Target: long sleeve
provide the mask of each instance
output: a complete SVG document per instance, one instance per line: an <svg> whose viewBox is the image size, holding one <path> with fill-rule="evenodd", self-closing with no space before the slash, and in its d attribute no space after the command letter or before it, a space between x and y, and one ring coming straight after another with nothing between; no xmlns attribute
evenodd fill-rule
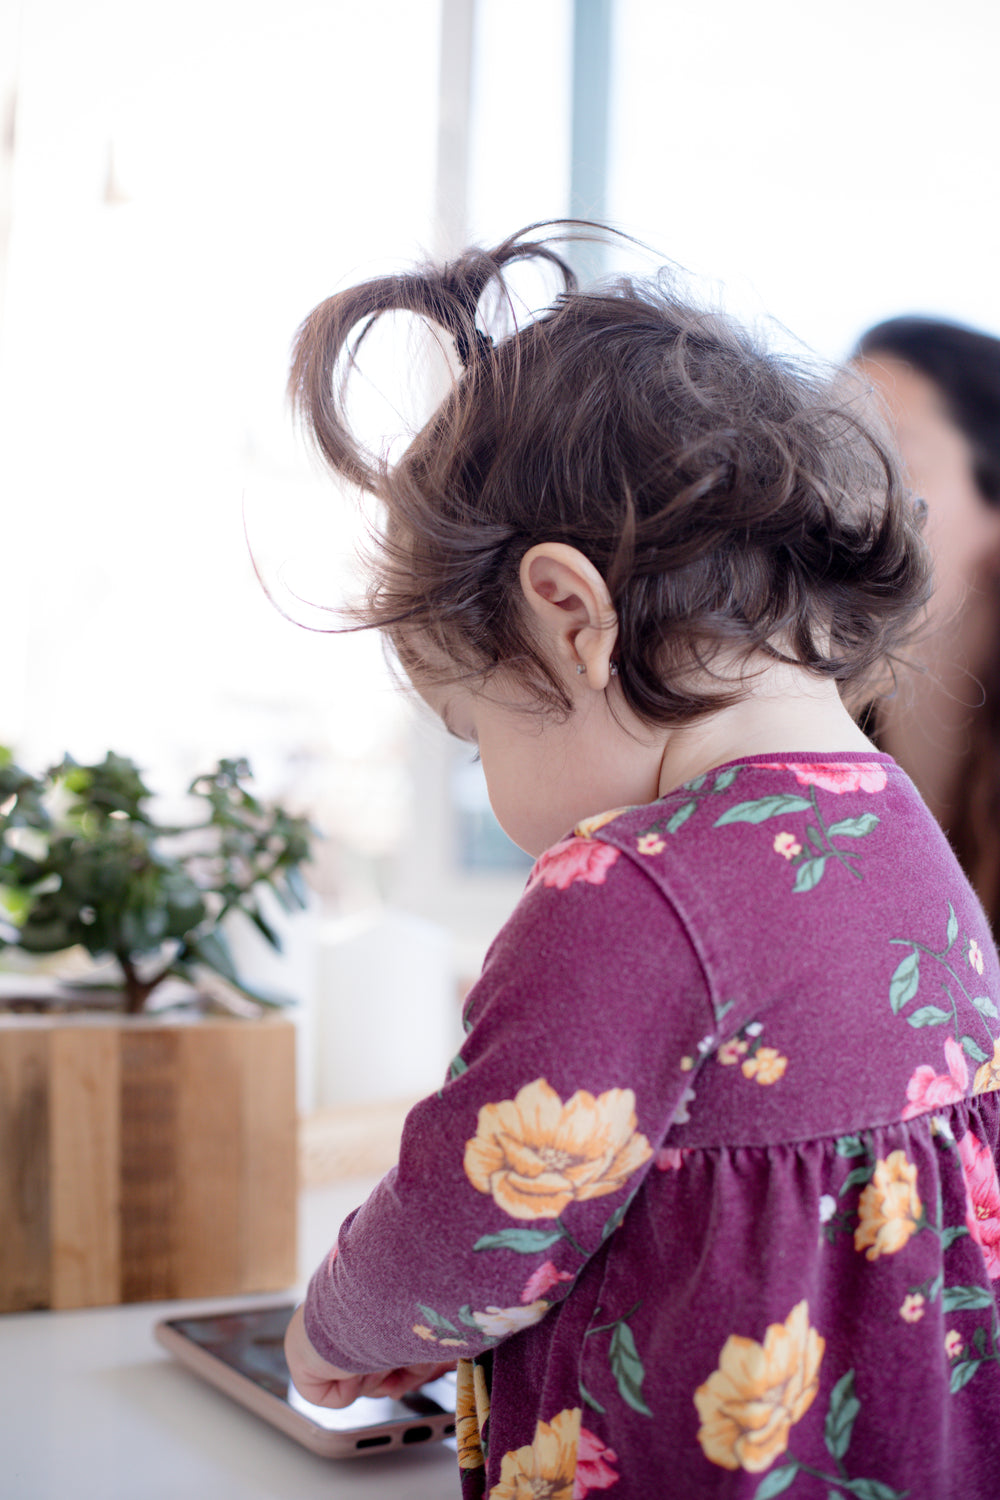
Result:
<svg viewBox="0 0 1000 1500"><path fill-rule="evenodd" d="M711 1004L700 963L678 915L639 862L597 838L573 837L542 856L519 906L495 942L466 1006L467 1038L440 1092L417 1105L407 1118L398 1164L343 1226L337 1245L311 1280L305 1311L307 1333L318 1353L340 1367L361 1372L423 1360L474 1355L544 1318L616 1227L655 1159L665 1131L683 1114L691 1072L715 1044Z"/></svg>

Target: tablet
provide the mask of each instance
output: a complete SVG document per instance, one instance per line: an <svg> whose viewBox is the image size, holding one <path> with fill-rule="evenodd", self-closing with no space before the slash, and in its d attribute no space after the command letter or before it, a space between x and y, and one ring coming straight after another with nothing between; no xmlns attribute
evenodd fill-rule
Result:
<svg viewBox="0 0 1000 1500"><path fill-rule="evenodd" d="M450 1373L398 1399L361 1397L348 1407L339 1410L313 1405L300 1396L290 1380L283 1347L285 1332L296 1304L287 1304L164 1319L155 1325L156 1340L187 1368L316 1454L332 1458L357 1457L446 1438L455 1434L455 1376Z"/></svg>

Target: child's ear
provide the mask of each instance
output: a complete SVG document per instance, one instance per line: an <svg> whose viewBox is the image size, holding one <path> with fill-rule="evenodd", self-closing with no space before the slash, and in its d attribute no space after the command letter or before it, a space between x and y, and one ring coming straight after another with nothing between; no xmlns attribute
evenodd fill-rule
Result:
<svg viewBox="0 0 1000 1500"><path fill-rule="evenodd" d="M523 595L551 659L571 673L580 672L591 689L604 691L612 675L611 661L618 634L618 621L607 586L597 568L577 549L564 543L544 542L531 547L520 563L520 582Z"/></svg>

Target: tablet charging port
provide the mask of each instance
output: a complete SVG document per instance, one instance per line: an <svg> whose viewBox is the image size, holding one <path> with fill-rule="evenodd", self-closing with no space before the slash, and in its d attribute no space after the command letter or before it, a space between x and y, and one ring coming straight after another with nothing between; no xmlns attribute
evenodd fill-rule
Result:
<svg viewBox="0 0 1000 1500"><path fill-rule="evenodd" d="M387 1434L380 1434L374 1436L358 1439L355 1445L357 1449L363 1449L387 1445L391 1443L391 1435Z"/></svg>
<svg viewBox="0 0 1000 1500"><path fill-rule="evenodd" d="M424 1425L407 1429L403 1434L402 1439L403 1444L412 1444L426 1441L433 1437L433 1431L430 1426Z"/></svg>

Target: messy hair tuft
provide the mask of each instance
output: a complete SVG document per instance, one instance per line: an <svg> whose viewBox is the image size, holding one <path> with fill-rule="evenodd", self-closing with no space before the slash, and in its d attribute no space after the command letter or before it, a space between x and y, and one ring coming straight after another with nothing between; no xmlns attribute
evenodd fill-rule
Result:
<svg viewBox="0 0 1000 1500"><path fill-rule="evenodd" d="M649 724L682 724L742 696L738 685L691 672L722 652L743 662L758 653L792 662L858 690L908 635L928 589L928 568L914 508L903 488L893 449L866 408L860 388L771 351L733 321L679 297L665 274L647 280L627 279L581 291L553 236L589 235L594 226L559 225L545 238L534 225L492 250L472 249L448 265L373 280L329 298L308 316L296 338L290 385L295 407L329 465L383 502L371 583L355 623L387 632L407 661L442 680L512 673L539 704L566 710L567 696L534 639L518 586L519 561L537 541L566 542L585 554L605 578L618 618L618 681L630 709ZM377 317L388 310L416 313L454 340L460 371L445 399L394 465L367 455L347 421L346 396L358 344ZM504 299L509 266L534 259L559 274L561 290L547 312L493 342L481 324L485 293L492 287Z"/></svg>

